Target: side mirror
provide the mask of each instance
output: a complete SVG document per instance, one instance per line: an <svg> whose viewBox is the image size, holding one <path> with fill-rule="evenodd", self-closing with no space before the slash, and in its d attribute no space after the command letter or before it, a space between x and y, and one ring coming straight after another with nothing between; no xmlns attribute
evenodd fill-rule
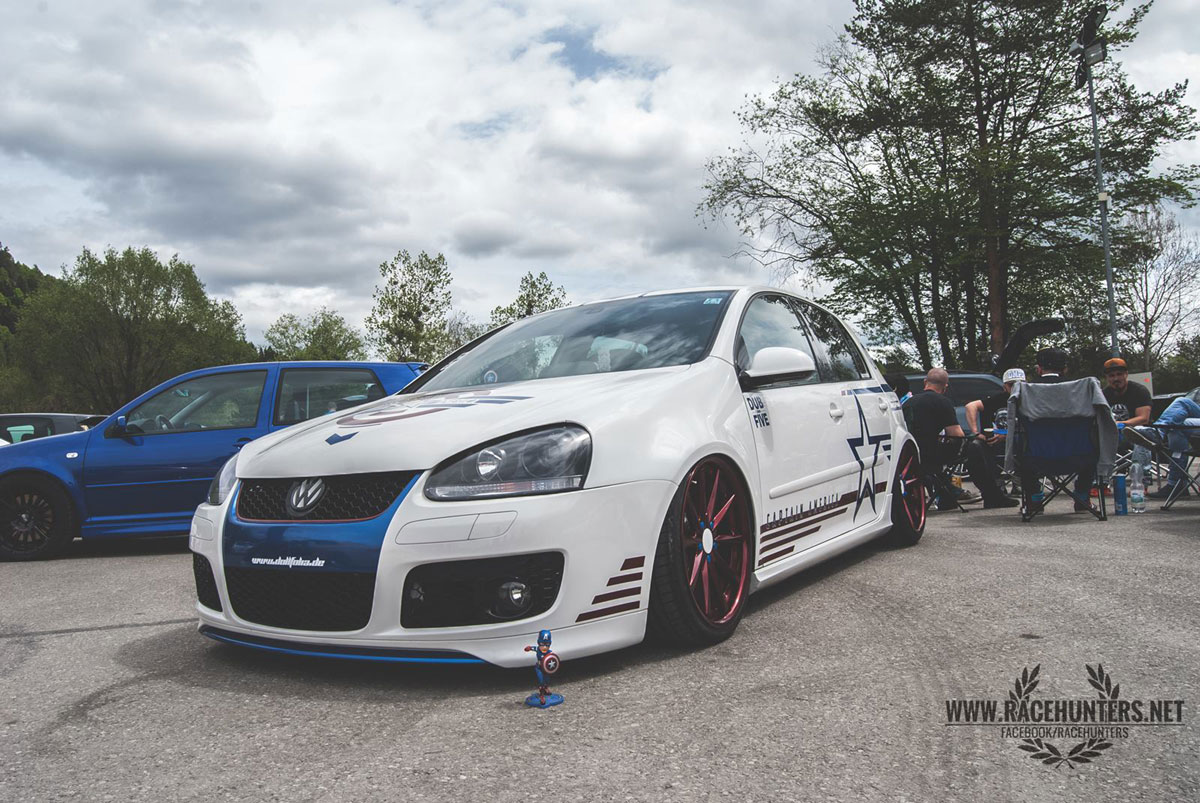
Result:
<svg viewBox="0 0 1200 803"><path fill-rule="evenodd" d="M807 379L817 370L813 358L801 350L784 347L767 347L760 350L753 355L750 367L741 373L741 382L744 389L752 389L773 383L793 380L800 381Z"/></svg>
<svg viewBox="0 0 1200 803"><path fill-rule="evenodd" d="M127 433L127 420L126 416L122 415L117 417L114 423L108 427L104 434L106 438L124 437Z"/></svg>

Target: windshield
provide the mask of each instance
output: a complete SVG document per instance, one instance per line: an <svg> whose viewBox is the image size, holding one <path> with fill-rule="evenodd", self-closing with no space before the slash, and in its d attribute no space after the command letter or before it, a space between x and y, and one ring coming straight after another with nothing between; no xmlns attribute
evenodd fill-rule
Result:
<svg viewBox="0 0 1200 803"><path fill-rule="evenodd" d="M706 292L701 291L624 299L561 309L517 322L485 339L451 361L438 365L403 392L451 389L555 377L644 369L695 363L704 356L731 293L727 291Z"/></svg>

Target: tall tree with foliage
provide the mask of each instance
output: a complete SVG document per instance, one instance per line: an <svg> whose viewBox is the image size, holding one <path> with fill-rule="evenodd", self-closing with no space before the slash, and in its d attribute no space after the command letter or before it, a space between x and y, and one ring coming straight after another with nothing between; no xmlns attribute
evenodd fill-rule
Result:
<svg viewBox="0 0 1200 803"><path fill-rule="evenodd" d="M555 286L544 271L535 276L532 272L527 272L520 280L518 296L510 304L494 308L491 313L490 326L494 328L542 312L569 305L565 289L561 286Z"/></svg>
<svg viewBox="0 0 1200 803"><path fill-rule="evenodd" d="M423 251L414 258L405 250L400 250L393 259L380 265L382 285L375 288L373 308L366 321L367 338L385 358L391 360L432 362L446 352L446 327L451 305L451 274L443 254L432 256Z"/></svg>
<svg viewBox="0 0 1200 803"><path fill-rule="evenodd" d="M279 360L361 360L366 359L365 343L361 335L335 311L323 307L310 315L302 318L292 313L283 314L265 331L264 336L271 353Z"/></svg>
<svg viewBox="0 0 1200 803"><path fill-rule="evenodd" d="M748 143L711 162L704 214L733 217L747 241L746 252L785 275L799 271L832 287L825 300L841 312L858 315L875 342L913 344L923 365L983 366L989 352L999 353L1012 327L1028 319L1056 314L1079 318L1101 314L1104 270L1099 252L1090 123L1085 94L1075 89L1067 49L1091 3L1080 0L857 0L855 19L822 57L820 76L796 76L739 112ZM1164 200L1191 202L1200 173L1190 164L1156 172L1151 166L1167 145L1196 134L1195 111L1183 103L1185 82L1158 93L1138 93L1112 57L1096 69L1104 164L1118 212ZM1132 41L1149 3L1104 28L1112 55Z"/></svg>
<svg viewBox="0 0 1200 803"><path fill-rule="evenodd" d="M43 287L29 297L21 310L13 349L18 365L37 389L38 398L29 400L82 411L109 412L160 382L187 370L253 359L254 349L245 339L241 317L229 301L218 301L208 296L192 265L174 255L165 265L150 248L113 250L98 255L85 248L60 280Z"/></svg>

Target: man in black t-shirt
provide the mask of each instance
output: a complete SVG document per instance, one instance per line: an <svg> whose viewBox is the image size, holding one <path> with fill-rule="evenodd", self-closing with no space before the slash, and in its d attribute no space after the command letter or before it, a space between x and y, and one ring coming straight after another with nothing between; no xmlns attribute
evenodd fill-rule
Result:
<svg viewBox="0 0 1200 803"><path fill-rule="evenodd" d="M905 416L920 451L923 471L926 475L935 477L940 487L945 484L942 480L946 462L965 459L970 478L979 488L984 500L984 508L1016 506L1018 502L1002 495L995 478L994 462L984 453L982 444L974 441L967 442L964 448L962 440L946 444L940 441L941 434L960 439L964 438L963 430L958 423L954 404L945 394L950 382L948 373L943 368L935 368L928 371L922 392L914 394L904 405ZM956 505L947 488L938 487L938 509L953 509Z"/></svg>
<svg viewBox="0 0 1200 803"><path fill-rule="evenodd" d="M1150 422L1152 399L1149 390L1140 383L1128 383L1128 369L1125 361L1120 358L1112 358L1104 363L1104 371L1107 381L1103 393L1111 408L1115 420L1128 426L1146 425Z"/></svg>

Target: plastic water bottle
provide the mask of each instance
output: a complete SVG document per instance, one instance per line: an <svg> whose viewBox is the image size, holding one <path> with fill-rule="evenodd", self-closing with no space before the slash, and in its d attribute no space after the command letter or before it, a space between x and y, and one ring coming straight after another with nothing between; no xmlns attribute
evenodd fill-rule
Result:
<svg viewBox="0 0 1200 803"><path fill-rule="evenodd" d="M1142 473L1142 466L1138 463L1134 462L1130 467L1128 475L1129 497L1129 512L1136 514L1144 513L1146 509L1145 496L1145 488Z"/></svg>

